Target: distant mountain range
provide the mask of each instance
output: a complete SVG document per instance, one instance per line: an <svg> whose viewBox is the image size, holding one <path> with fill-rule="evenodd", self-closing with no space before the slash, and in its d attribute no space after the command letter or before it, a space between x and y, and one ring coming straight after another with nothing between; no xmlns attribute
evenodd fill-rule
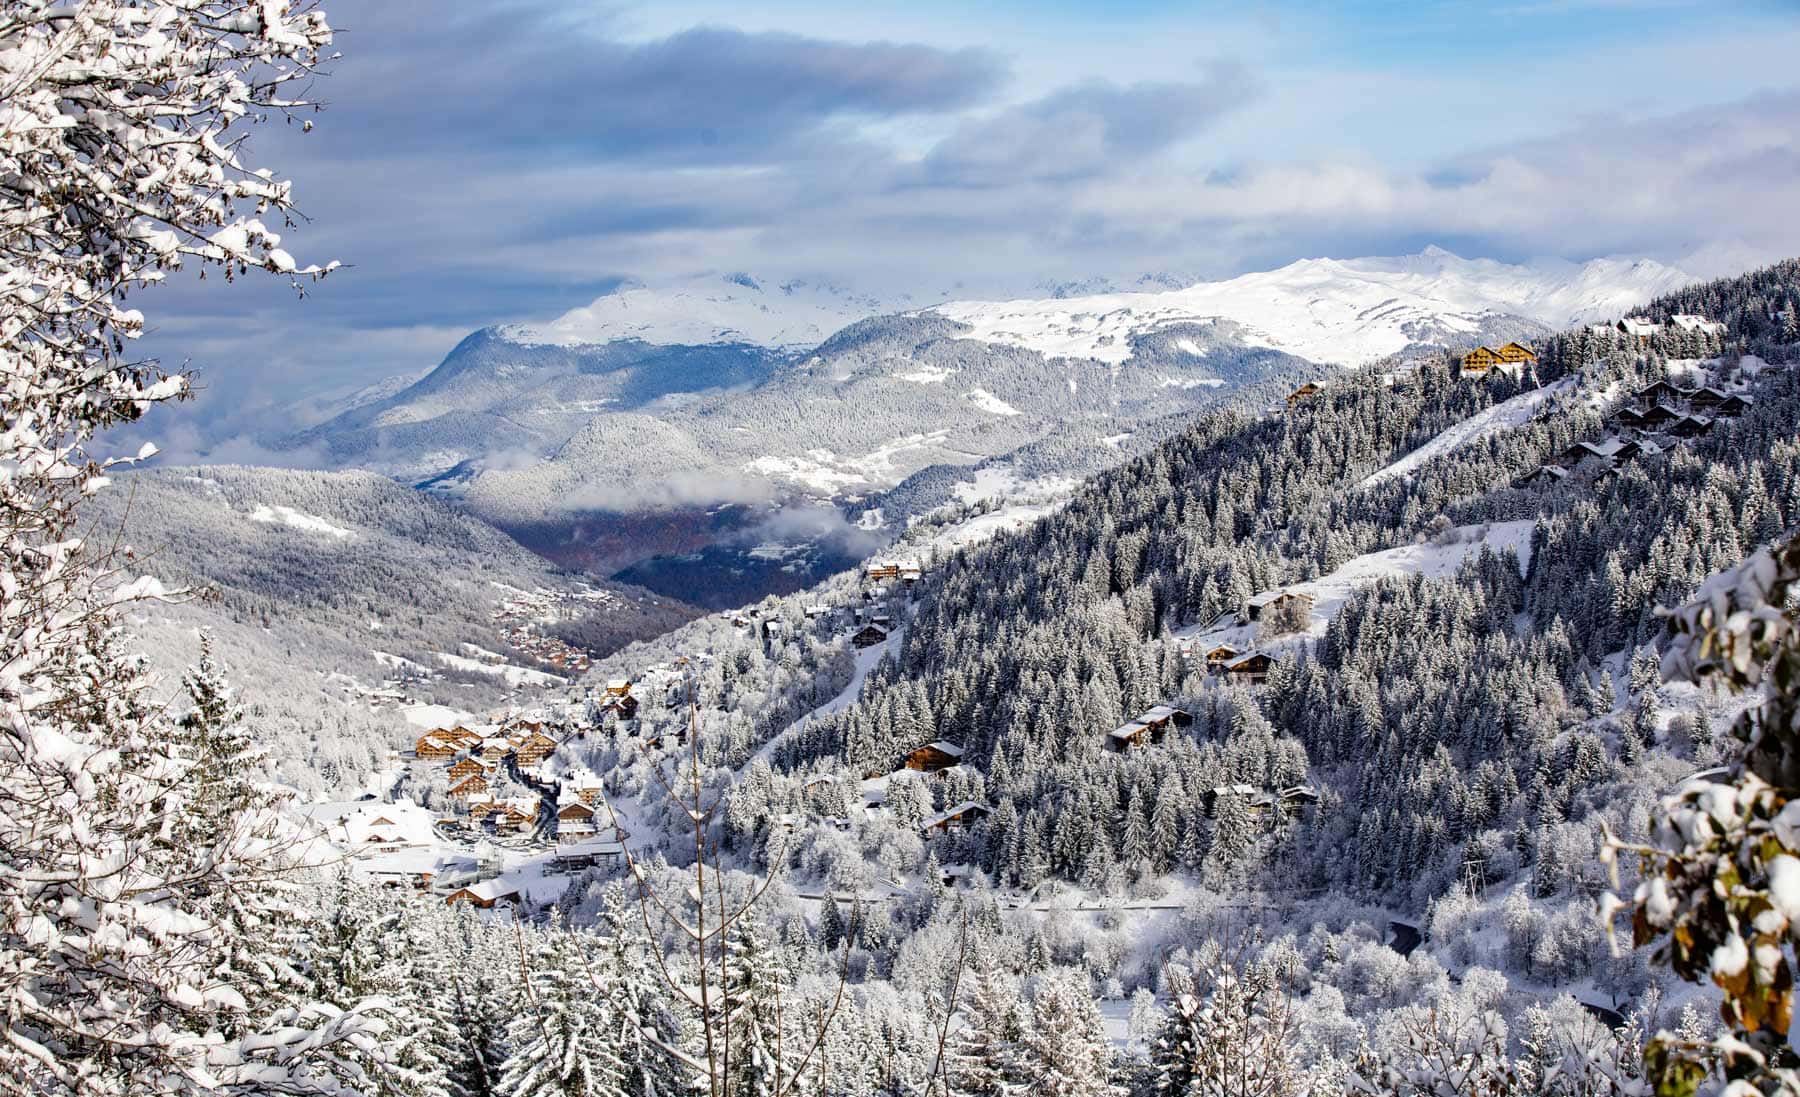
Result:
<svg viewBox="0 0 1800 1097"><path fill-rule="evenodd" d="M488 328L466 337L434 371L395 392L377 392L283 444L313 446L331 465L363 467L452 496L555 560L608 573L656 556L693 554L725 542L763 550L758 560L799 584L813 573L768 518L858 502L933 466L975 466L1036 444L1037 473L1083 471L1132 451L1132 437L1147 423L1229 399L1265 401L1299 379L1405 352L1535 336L1575 323L1620 316L1638 303L1692 281L1679 270L1646 260L1510 265L1430 248L1412 257L1300 261L1270 272L1167 289L1171 276L1149 277L1122 291L1102 280L1046 287L1050 297L999 301L949 301L922 308L834 287L730 274L652 288L630 283L543 326ZM651 585L691 598L680 577Z"/></svg>

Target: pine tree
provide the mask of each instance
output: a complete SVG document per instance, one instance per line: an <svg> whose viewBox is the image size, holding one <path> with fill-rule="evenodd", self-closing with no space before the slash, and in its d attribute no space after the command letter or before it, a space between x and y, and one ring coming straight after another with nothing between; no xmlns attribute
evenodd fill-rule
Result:
<svg viewBox="0 0 1800 1097"><path fill-rule="evenodd" d="M1100 1097L1111 1092L1108 1068L1110 1052L1099 1010L1087 988L1085 976L1071 969L1055 969L1040 976L1032 994L1031 1025L1024 1038L1024 1055L1034 1091L1048 1097Z"/></svg>
<svg viewBox="0 0 1800 1097"><path fill-rule="evenodd" d="M946 1069L954 1093L971 1097L1000 1097L1023 1080L1023 1043L1030 1023L1021 1001L1017 981L998 966L991 944L979 943L971 951L968 970L963 980L961 1025L953 1030L946 1051Z"/></svg>
<svg viewBox="0 0 1800 1097"><path fill-rule="evenodd" d="M582 935L566 930L555 920L533 943L523 999L508 1030L512 1050L501 1076L499 1091L504 1097L627 1097L616 1034L604 998L596 994L586 974L592 967Z"/></svg>
<svg viewBox="0 0 1800 1097"><path fill-rule="evenodd" d="M753 914L746 914L731 927L722 997L728 1028L730 1062L728 1066L729 1091L736 1097L774 1097L783 1092L793 1077L795 1064L789 1060L794 1049L784 1030L782 999L787 990L787 975L762 937L761 925Z"/></svg>

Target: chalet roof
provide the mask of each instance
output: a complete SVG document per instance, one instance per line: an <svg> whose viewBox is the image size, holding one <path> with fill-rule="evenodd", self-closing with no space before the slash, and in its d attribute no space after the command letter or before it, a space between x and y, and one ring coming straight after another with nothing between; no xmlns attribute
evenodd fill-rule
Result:
<svg viewBox="0 0 1800 1097"><path fill-rule="evenodd" d="M630 678L612 678L607 681L607 688L616 690L629 688L631 684Z"/></svg>
<svg viewBox="0 0 1800 1097"><path fill-rule="evenodd" d="M936 815L922 821L921 828L928 829L942 825L972 811L984 813L988 810L985 805L973 800L967 800L957 804Z"/></svg>
<svg viewBox="0 0 1800 1097"><path fill-rule="evenodd" d="M392 876L396 875L413 876L438 872L443 859L439 850L428 848L413 848L381 853L358 859L356 864L361 871L374 876Z"/></svg>
<svg viewBox="0 0 1800 1097"><path fill-rule="evenodd" d="M1110 737L1121 740L1128 740L1147 728L1147 724L1140 718L1122 725L1110 733Z"/></svg>
<svg viewBox="0 0 1800 1097"><path fill-rule="evenodd" d="M1536 355L1531 349L1515 341L1505 344L1498 353L1516 349L1535 359Z"/></svg>
<svg viewBox="0 0 1800 1097"><path fill-rule="evenodd" d="M623 854L625 849L622 843L610 838L596 837L579 842L564 844L555 851L554 858L561 859Z"/></svg>
<svg viewBox="0 0 1800 1097"><path fill-rule="evenodd" d="M1723 333L1726 329L1726 324L1692 314L1676 314L1671 317L1671 322L1683 330L1711 333Z"/></svg>
<svg viewBox="0 0 1800 1097"><path fill-rule="evenodd" d="M490 902L502 899L516 900L519 896L518 889L496 879L471 884L457 889L457 893L467 893L480 900Z"/></svg>
<svg viewBox="0 0 1800 1097"><path fill-rule="evenodd" d="M961 758L964 749L959 745L942 740L928 743L917 749L933 749L952 757Z"/></svg>
<svg viewBox="0 0 1800 1097"><path fill-rule="evenodd" d="M1141 722L1150 722L1169 719L1175 715L1177 711L1176 707L1166 704L1158 704L1148 709L1137 718Z"/></svg>
<svg viewBox="0 0 1800 1097"><path fill-rule="evenodd" d="M1657 334L1662 330L1662 325L1643 317L1624 317L1619 323L1620 330L1627 334L1635 336L1647 336Z"/></svg>
<svg viewBox="0 0 1800 1097"><path fill-rule="evenodd" d="M1271 590L1254 594L1246 601L1249 606L1261 608L1290 595L1291 591L1284 589Z"/></svg>
<svg viewBox="0 0 1800 1097"><path fill-rule="evenodd" d="M1266 653L1253 651L1240 656L1226 664L1226 670L1236 670L1246 666L1258 659L1272 659Z"/></svg>

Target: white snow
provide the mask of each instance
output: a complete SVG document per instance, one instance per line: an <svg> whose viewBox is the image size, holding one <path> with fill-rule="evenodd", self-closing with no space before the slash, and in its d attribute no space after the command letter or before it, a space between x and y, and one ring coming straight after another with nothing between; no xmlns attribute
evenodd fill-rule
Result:
<svg viewBox="0 0 1800 1097"><path fill-rule="evenodd" d="M325 535L342 540L352 536L352 530L337 525L323 518L305 513L284 505L259 504L247 515L250 521L268 524L280 524L312 533Z"/></svg>
<svg viewBox="0 0 1800 1097"><path fill-rule="evenodd" d="M740 771L747 770L759 760L767 760L782 740L791 732L805 726L814 719L843 711L859 698L865 679L884 654L897 647L904 630L897 628L882 642L857 651L854 657L854 667L851 679L842 691L810 712L801 716L786 728L772 737L755 752Z"/></svg>
<svg viewBox="0 0 1800 1097"><path fill-rule="evenodd" d="M982 388L975 388L966 393L968 398L984 411L1004 416L1015 416L1021 414L1018 409Z"/></svg>
<svg viewBox="0 0 1800 1097"><path fill-rule="evenodd" d="M1524 317L1554 328L1619 316L1641 301L1692 281L1685 273L1650 261L1597 260L1583 266L1551 262L1531 267L1462 259L1435 247L1416 256L1345 260L1305 259L1280 269L1172 291L1119 293L1060 299L949 302L926 310L970 326L965 338L1034 350L1048 357L1090 358L1119 365L1131 358L1133 337L1177 325L1227 320L1238 324L1250 345L1271 347L1314 361L1356 366L1404 349L1421 329L1445 334L1477 332L1483 320L1504 316Z"/></svg>
<svg viewBox="0 0 1800 1097"><path fill-rule="evenodd" d="M398 711L409 725L426 730L455 727L459 724L467 725L475 720L473 714L438 704L417 703L400 707Z"/></svg>
<svg viewBox="0 0 1800 1097"><path fill-rule="evenodd" d="M1177 388L1187 390L1202 387L1219 387L1225 385L1225 380L1218 378L1187 378L1163 377L1158 382L1158 387L1165 388Z"/></svg>
<svg viewBox="0 0 1800 1097"><path fill-rule="evenodd" d="M1572 380L1565 379L1554 384L1529 391L1493 406L1446 429L1429 441L1388 466L1365 478L1358 486L1367 487L1398 477L1408 476L1429 462L1499 430L1518 427L1530 420L1547 400L1571 389Z"/></svg>
<svg viewBox="0 0 1800 1097"><path fill-rule="evenodd" d="M447 667L457 670L501 678L514 688L523 685L552 686L565 684L567 679L541 671L504 664L496 664L486 660L455 655L444 652L435 652L433 656Z"/></svg>
<svg viewBox="0 0 1800 1097"><path fill-rule="evenodd" d="M768 282L742 276L712 274L653 286L627 284L540 327L514 326L500 328L501 335L523 344L579 345L631 338L658 345L700 345L718 343L744 343L776 348L814 346L853 321L884 311L883 301L830 286Z"/></svg>
<svg viewBox="0 0 1800 1097"><path fill-rule="evenodd" d="M1284 589L1309 596L1314 600L1308 630L1263 647L1268 650L1323 636L1338 611L1358 589L1390 577L1421 575L1431 580L1452 576L1465 560L1486 547L1498 553L1510 548L1518 555L1521 571L1528 567L1534 518L1481 525L1454 527L1440 543L1428 542L1410 544L1355 557L1329 574L1314 580L1284 585ZM1176 632L1177 639L1194 639L1198 647L1229 643L1245 651L1255 647L1255 624L1210 629L1200 624Z"/></svg>
<svg viewBox="0 0 1800 1097"><path fill-rule="evenodd" d="M930 366L921 366L906 373L896 374L898 379L924 384L941 383L955 372L946 368Z"/></svg>

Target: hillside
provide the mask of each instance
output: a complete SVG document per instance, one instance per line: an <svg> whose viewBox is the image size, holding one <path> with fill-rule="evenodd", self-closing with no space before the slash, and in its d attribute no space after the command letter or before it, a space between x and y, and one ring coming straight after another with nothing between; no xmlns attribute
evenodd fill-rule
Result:
<svg viewBox="0 0 1800 1097"><path fill-rule="evenodd" d="M170 588L189 588L194 595L141 612L134 621L134 639L158 670L173 675L194 663L200 628L208 631L233 680L255 684L251 716L281 778L309 792L348 792L388 765L385 752L409 741L414 724L546 694L562 696L587 660L678 625L694 614L681 604L620 584L596 583L558 572L499 532L439 502L372 474L306 472L223 466L130 473L96 499L94 532L132 555L128 570L152 574Z"/></svg>
<svg viewBox="0 0 1800 1097"><path fill-rule="evenodd" d="M1800 291L1793 275L1715 287L1731 348L1670 330L1641 345L1583 329L1545 340L1538 387L1461 376L1450 357L1342 377L1283 415L1215 412L973 548L944 547L911 590L845 576L739 616L712 616L605 659L593 674L664 682L693 665L706 787L731 796L721 837L743 870L781 869L790 889L766 916L787 928L819 924L850 894L875 924L857 936L859 1016L887 1016L884 994L924 995L917 966L954 965L957 912L981 911L980 941L1005 971L1086 970L1117 1045L1141 1039L1140 1004L1166 1023L1180 972L1276 971L1294 1010L1284 1053L1327 1073L1346 1066L1327 1046L1405 1057L1404 1031L1432 1009L1453 1021L1491 1011L1588 1063L1628 1062L1639 1032L1680 1025L1705 1034L1712 993L1659 978L1637 952L1614 957L1592 912L1595 893L1635 884L1631 864L1609 882L1603 840L1643 841L1655 798L1730 754L1718 731L1741 703L1658 681L1659 607L1685 600L1705 578L1800 523L1800 352L1777 321ZM658 690L632 734L567 746L554 764L615 774L614 801L644 828L646 850L680 855L679 822L651 775L690 718ZM1617 414L1662 380L1702 401L1704 385L1741 402L1686 435L1622 426ZM1561 480L1522 481L1583 442L1615 434L1640 445L1635 456L1577 462ZM1255 593L1285 591L1307 598L1304 614L1240 625ZM859 650L850 639L873 614L893 618L886 637ZM1271 656L1267 669L1228 670L1245 651ZM1203 936L1235 956L1187 952ZM836 960L814 944L808 964L825 971ZM1650 304L1662 313L1692 307L1675 296Z"/></svg>

